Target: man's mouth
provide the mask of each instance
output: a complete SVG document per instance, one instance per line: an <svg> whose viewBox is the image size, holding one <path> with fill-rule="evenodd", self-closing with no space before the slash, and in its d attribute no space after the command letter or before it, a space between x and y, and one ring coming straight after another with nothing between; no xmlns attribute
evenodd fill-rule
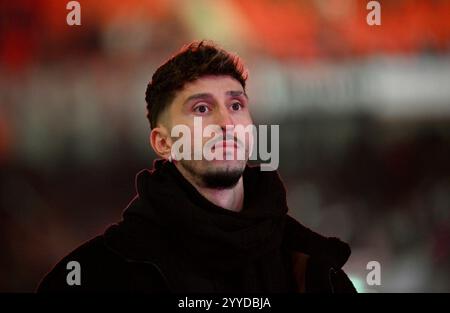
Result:
<svg viewBox="0 0 450 313"><path fill-rule="evenodd" d="M213 147L214 151L217 148L229 149L234 148L232 149L237 149L238 147L238 145L236 141L232 140L225 140L223 141L217 142Z"/></svg>

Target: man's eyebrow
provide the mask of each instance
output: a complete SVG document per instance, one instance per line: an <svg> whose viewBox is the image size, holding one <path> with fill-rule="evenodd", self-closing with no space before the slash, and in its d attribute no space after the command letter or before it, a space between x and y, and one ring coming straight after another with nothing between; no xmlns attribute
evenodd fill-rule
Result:
<svg viewBox="0 0 450 313"><path fill-rule="evenodd" d="M243 96L248 99L248 98L247 94L243 91L236 91L230 90L232 91L228 91L227 90L226 95L230 96L235 97Z"/></svg>
<svg viewBox="0 0 450 313"><path fill-rule="evenodd" d="M194 94L188 97L184 102L185 103L186 103L192 100L203 99L208 99L213 98L213 95L209 93L197 93L199 94Z"/></svg>
<svg viewBox="0 0 450 313"><path fill-rule="evenodd" d="M212 94L208 93L197 93L199 94L194 94L189 96L184 102L185 104L189 102L189 101L201 99L211 99L215 97ZM243 96L248 99L248 98L247 94L243 91L235 90L237 91L231 90L224 93L228 96L235 97Z"/></svg>

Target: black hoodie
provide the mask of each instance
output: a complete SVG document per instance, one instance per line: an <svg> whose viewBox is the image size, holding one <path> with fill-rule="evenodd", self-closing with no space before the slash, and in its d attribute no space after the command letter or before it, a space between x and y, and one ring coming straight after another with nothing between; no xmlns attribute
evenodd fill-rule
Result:
<svg viewBox="0 0 450 313"><path fill-rule="evenodd" d="M142 170L136 177L137 194L124 212L122 221L109 227L104 234L84 244L59 262L40 284L38 291L132 291L155 292L258 292L266 293L303 291L310 292L355 292L354 287L341 268L350 255L350 247L336 238L326 238L306 228L287 215L286 191L276 171L263 172L258 166L247 166L243 175L244 190L245 194L243 209L239 212L230 211L215 205L202 196L180 173L172 163L162 160L156 160L152 171ZM66 282L67 271L66 266L69 261L79 261L81 268L81 285L69 286Z"/></svg>

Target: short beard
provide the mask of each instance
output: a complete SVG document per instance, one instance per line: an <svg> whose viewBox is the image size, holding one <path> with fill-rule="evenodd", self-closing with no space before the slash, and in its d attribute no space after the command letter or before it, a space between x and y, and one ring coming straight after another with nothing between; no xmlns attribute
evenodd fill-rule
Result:
<svg viewBox="0 0 450 313"><path fill-rule="evenodd" d="M218 189L228 189L234 187L238 182L242 175L243 170L234 169L230 170L229 169L222 171L205 173L201 178L203 182L205 187L209 188Z"/></svg>
<svg viewBox="0 0 450 313"><path fill-rule="evenodd" d="M185 162L181 161L182 165L194 178L199 184L203 187L214 189L229 189L235 186L239 181L243 173L245 168L227 168L222 170L218 169L214 169L203 173L199 173L194 169L189 162Z"/></svg>

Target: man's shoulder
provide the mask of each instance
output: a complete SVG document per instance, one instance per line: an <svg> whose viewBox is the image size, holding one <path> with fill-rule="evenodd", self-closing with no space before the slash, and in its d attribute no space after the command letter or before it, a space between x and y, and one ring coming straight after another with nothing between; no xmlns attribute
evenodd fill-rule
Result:
<svg viewBox="0 0 450 313"><path fill-rule="evenodd" d="M330 292L335 293L354 293L356 290L351 281L342 268L350 256L351 252L350 246L346 243L335 237L327 237L317 233L306 227L301 224L292 217L288 216L287 221L285 243L288 250L292 252L293 271L298 290L314 293Z"/></svg>
<svg viewBox="0 0 450 313"><path fill-rule="evenodd" d="M115 292L167 292L168 286L166 279L161 270L151 259L137 257L144 252L157 256L161 250L156 244L157 240L148 241L139 233L135 234L142 226L131 219L126 223L122 222L112 225L102 234L82 244L59 261L40 283L37 292L86 292L97 291L106 292L110 291Z"/></svg>
<svg viewBox="0 0 450 313"><path fill-rule="evenodd" d="M92 288L102 289L115 287L110 283L120 278L125 270L126 264L125 260L109 249L105 244L103 235L99 235L82 244L60 260L48 274L44 278L40 283L38 288L38 292L55 291L85 291Z"/></svg>

